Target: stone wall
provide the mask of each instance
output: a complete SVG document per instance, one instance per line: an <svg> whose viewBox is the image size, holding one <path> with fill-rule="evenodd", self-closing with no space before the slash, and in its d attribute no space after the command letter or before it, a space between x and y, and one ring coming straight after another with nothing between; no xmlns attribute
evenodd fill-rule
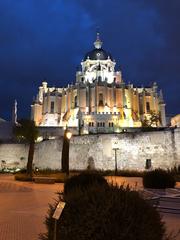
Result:
<svg viewBox="0 0 180 240"><path fill-rule="evenodd" d="M50 140L44 141L35 145L34 164L37 167L41 168L45 168L60 169L61 167L61 163L62 143L62 139L58 139L60 140ZM26 167L26 165L28 157L28 152L29 148L28 144L0 144L0 169L5 164L1 162L4 161L6 162L6 167L11 168L15 167L22 168Z"/></svg>
<svg viewBox="0 0 180 240"><path fill-rule="evenodd" d="M113 150L114 145L117 149L117 163L118 169L134 169L143 170L145 167L146 159L151 159L153 169L154 168L169 168L180 164L180 129L173 131L168 131L135 133L111 134L97 135L78 137L74 137L71 142L70 157L70 165L72 169L86 169L89 163L88 160L94 163L96 169L114 169L115 161L115 150Z"/></svg>
<svg viewBox="0 0 180 240"><path fill-rule="evenodd" d="M176 165L180 165L180 128L172 130L136 133L107 134L95 135L85 135L80 137L76 136L71 139L70 150L70 169L85 169L89 166L92 168L108 170L106 169L114 169L115 163L115 152L114 147L119 148L116 150L117 156L117 163L118 169L134 169L143 170L145 167L146 159L151 159L153 169L159 167L164 168L174 167ZM61 168L62 139L57 140L49 140L36 144L35 151L34 162L35 166L42 168L48 168L57 169ZM0 144L0 164L4 159L7 167L24 167L26 164L28 152L28 145L20 144Z"/></svg>

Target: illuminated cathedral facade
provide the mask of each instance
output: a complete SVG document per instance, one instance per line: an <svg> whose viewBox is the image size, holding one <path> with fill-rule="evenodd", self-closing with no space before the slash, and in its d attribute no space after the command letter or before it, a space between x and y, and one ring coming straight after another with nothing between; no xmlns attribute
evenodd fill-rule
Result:
<svg viewBox="0 0 180 240"><path fill-rule="evenodd" d="M64 127L74 128L78 131L85 134L101 132L119 132L125 128L142 127L144 119L148 120L151 116L152 113L157 114L159 119L155 127L159 127L166 126L165 105L161 91L159 92L156 83L149 87L136 87L131 84L126 84L123 79L121 71L115 71L116 63L111 54L102 49L102 42L98 32L97 34L97 38L94 44L94 49L86 54L81 63L81 69L77 70L76 75L76 82L64 88L49 87L47 82L42 82L42 86L40 86L36 99L31 106L31 117L35 122L37 126L48 127Z"/></svg>

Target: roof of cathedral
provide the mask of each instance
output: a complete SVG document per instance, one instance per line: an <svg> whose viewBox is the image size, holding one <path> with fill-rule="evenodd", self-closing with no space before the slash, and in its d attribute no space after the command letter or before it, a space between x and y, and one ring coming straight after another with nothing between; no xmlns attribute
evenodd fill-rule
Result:
<svg viewBox="0 0 180 240"><path fill-rule="evenodd" d="M97 33L97 37L95 42L94 43L95 49L94 49L86 54L84 58L84 60L90 59L91 60L107 60L108 58L112 60L113 60L113 59L110 53L106 52L103 48L102 50L102 44L103 44L101 40L100 39L98 31Z"/></svg>
<svg viewBox="0 0 180 240"><path fill-rule="evenodd" d="M106 51L101 48L102 49L95 49L89 52L85 55L84 60L90 59L91 60L107 60L109 57L112 61L113 59L111 55L112 54L107 53Z"/></svg>

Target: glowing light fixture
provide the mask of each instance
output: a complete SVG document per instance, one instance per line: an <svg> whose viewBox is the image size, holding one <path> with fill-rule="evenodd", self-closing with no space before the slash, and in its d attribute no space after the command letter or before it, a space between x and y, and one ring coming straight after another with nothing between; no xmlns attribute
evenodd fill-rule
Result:
<svg viewBox="0 0 180 240"><path fill-rule="evenodd" d="M68 129L66 132L66 137L69 141L70 140L72 136L72 131L71 133Z"/></svg>

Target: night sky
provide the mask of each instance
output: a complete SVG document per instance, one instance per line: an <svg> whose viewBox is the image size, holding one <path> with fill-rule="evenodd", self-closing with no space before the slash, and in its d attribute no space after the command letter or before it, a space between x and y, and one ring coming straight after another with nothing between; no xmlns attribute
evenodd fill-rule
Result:
<svg viewBox="0 0 180 240"><path fill-rule="evenodd" d="M123 77L126 83L130 82L138 86L147 86L156 81L161 90L162 88L167 106L166 110L168 114L174 114L180 113L180 4L180 0L135 0L41 0L0 0L0 117L10 120L14 99L18 100L18 117L30 117L30 105L34 96L37 94L38 88L45 77L50 86L55 86L59 87L64 86L75 81L75 71L86 53L93 48L93 43L95 39L97 26L100 30L104 50L110 51L118 66L121 66Z"/></svg>

